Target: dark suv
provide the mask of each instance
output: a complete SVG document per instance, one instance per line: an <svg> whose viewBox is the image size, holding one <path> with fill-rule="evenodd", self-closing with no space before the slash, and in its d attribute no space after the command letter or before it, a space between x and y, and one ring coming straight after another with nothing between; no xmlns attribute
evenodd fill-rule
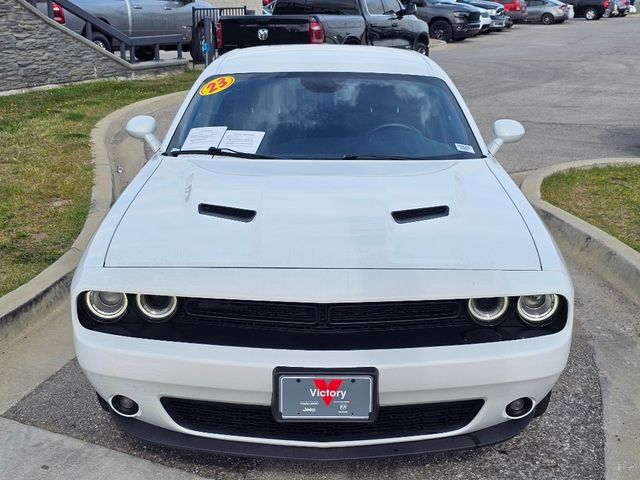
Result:
<svg viewBox="0 0 640 480"><path fill-rule="evenodd" d="M598 20L604 16L609 16L613 7L613 1L607 0L561 0L565 3L573 5L574 9L575 17L583 17L587 20Z"/></svg>
<svg viewBox="0 0 640 480"><path fill-rule="evenodd" d="M417 9L416 16L429 24L430 38L441 40L448 42L454 40L463 40L479 33L481 26L480 22L481 10L472 6L445 0L422 0L417 2Z"/></svg>

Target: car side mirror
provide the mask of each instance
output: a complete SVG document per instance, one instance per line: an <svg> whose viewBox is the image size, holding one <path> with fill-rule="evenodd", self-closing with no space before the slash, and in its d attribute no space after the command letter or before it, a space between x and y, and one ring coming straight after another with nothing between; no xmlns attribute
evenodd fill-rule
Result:
<svg viewBox="0 0 640 480"><path fill-rule="evenodd" d="M488 146L489 151L493 156L497 152L504 143L514 143L520 141L524 136L525 130L522 124L514 120L504 119L500 119L493 124L492 131L494 137Z"/></svg>
<svg viewBox="0 0 640 480"><path fill-rule="evenodd" d="M127 133L134 138L143 140L152 148L154 152L160 148L161 143L155 134L157 127L156 121L153 117L145 115L140 115L130 119L125 128Z"/></svg>

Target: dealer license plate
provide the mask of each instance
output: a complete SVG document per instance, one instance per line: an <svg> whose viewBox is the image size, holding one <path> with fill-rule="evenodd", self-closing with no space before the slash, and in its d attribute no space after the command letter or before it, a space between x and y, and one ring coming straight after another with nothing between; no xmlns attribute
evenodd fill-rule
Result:
<svg viewBox="0 0 640 480"><path fill-rule="evenodd" d="M276 394L276 416L279 421L371 421L375 410L374 403L375 376L371 374L335 375L323 373L319 374L282 374L276 376L277 385Z"/></svg>

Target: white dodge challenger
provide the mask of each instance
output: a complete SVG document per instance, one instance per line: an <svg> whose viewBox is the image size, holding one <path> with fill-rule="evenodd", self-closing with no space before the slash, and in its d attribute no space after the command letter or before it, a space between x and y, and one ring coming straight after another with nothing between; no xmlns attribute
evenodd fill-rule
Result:
<svg viewBox="0 0 640 480"><path fill-rule="evenodd" d="M384 48L316 45L244 49L225 54L204 71L183 102L163 142L159 142L152 117L136 117L127 124L129 133L148 142L156 151L105 217L77 269L70 292L77 359L98 394L99 401L125 431L150 441L177 447L230 454L330 460L413 454L479 446L502 441L517 434L546 409L551 392L566 364L572 333L573 287L561 255L538 216L493 156L503 143L518 141L525 133L519 122L498 119L493 128L494 137L487 147L459 92L442 69L424 55Z"/></svg>

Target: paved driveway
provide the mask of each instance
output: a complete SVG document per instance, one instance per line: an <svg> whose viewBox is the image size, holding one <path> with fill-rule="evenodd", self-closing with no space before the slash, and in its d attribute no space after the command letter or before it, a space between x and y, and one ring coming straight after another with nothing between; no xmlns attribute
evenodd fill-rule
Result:
<svg viewBox="0 0 640 480"><path fill-rule="evenodd" d="M509 172L533 169L548 165L569 161L610 157L640 157L640 55L638 51L640 36L640 15L630 17L605 19L589 22L579 18L559 25L516 25L509 31L475 37L440 52L434 52L432 56L453 79L469 106L486 140L490 140L491 125L496 118L512 118L523 122L527 133L523 141L515 145L503 147L497 157Z"/></svg>

